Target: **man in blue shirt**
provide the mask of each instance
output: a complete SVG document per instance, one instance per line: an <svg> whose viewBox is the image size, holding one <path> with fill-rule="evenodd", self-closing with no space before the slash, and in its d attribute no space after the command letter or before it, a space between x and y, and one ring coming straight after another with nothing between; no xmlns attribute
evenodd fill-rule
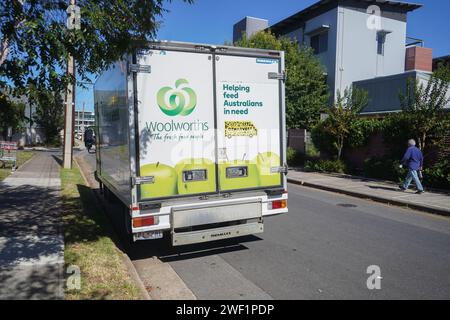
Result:
<svg viewBox="0 0 450 320"><path fill-rule="evenodd" d="M412 139L408 141L408 148L401 162L400 166L402 169L403 164L407 164L409 171L404 184L400 186L401 191L406 191L409 187L413 179L415 182L416 186L418 190L417 194L424 194L424 189L419 178L418 172L422 170L423 164L423 155L420 149L416 147L416 142Z"/></svg>

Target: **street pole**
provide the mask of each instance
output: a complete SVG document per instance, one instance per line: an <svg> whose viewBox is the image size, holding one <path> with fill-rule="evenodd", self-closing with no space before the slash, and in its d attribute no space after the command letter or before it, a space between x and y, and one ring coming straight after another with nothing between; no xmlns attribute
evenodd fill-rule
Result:
<svg viewBox="0 0 450 320"><path fill-rule="evenodd" d="M84 142L85 123L85 103L83 100L82 109L82 116L81 131L82 133L81 138L82 136L81 140Z"/></svg>
<svg viewBox="0 0 450 320"><path fill-rule="evenodd" d="M33 141L32 126L33 125L32 120L32 103L34 102L30 101L29 102L29 130L30 136L29 134L30 138L30 145L33 145Z"/></svg>
<svg viewBox="0 0 450 320"><path fill-rule="evenodd" d="M67 84L66 92L65 107L64 132L64 139L63 162L64 168L68 169L72 169L73 146L74 142L74 129L75 107L75 101L76 71L74 57L69 55L67 68L67 72L72 82ZM80 29L80 8L76 4L76 0L70 0L69 5L66 11L68 15L67 22L67 30Z"/></svg>
<svg viewBox="0 0 450 320"><path fill-rule="evenodd" d="M70 55L68 60L68 64L67 71L71 79L73 79L72 83L68 83L66 91L66 101L64 131L64 168L68 169L72 169L73 145L73 133L74 119L75 93L75 64L74 59L72 55Z"/></svg>

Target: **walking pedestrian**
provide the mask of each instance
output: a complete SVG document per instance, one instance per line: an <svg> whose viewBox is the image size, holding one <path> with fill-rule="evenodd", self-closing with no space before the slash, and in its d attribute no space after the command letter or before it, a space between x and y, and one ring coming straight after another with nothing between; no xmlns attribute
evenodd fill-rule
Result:
<svg viewBox="0 0 450 320"><path fill-rule="evenodd" d="M424 189L421 182L419 178L423 167L423 155L420 149L416 147L416 142L413 138L408 141L408 147L402 160L400 166L402 169L403 165L407 165L409 170L406 178L403 184L399 186L402 191L406 191L409 187L413 179L417 188L417 194L424 194Z"/></svg>

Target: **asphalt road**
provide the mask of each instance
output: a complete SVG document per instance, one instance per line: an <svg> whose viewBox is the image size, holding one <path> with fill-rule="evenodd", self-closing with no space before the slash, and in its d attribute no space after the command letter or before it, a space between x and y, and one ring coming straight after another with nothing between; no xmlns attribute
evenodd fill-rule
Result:
<svg viewBox="0 0 450 320"><path fill-rule="evenodd" d="M132 261L155 256L172 267L198 299L450 299L450 219L326 192L289 184L288 214L265 219L265 230L263 234L224 241L175 248L171 248L167 240L141 242L127 251ZM367 267L377 265L381 272L381 289L368 290L367 285ZM94 155L89 155L89 162L94 164Z"/></svg>

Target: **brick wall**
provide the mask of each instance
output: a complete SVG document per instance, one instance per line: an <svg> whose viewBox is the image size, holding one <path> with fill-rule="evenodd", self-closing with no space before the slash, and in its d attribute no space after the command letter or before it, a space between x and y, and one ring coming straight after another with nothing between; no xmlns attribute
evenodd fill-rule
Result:
<svg viewBox="0 0 450 320"><path fill-rule="evenodd" d="M363 170L364 161L372 157L381 157L386 155L388 151L386 146L383 141L382 133L374 133L369 139L368 144L359 148L348 151L344 153L345 161L358 170Z"/></svg>
<svg viewBox="0 0 450 320"><path fill-rule="evenodd" d="M363 170L364 161L372 157L382 157L388 155L389 151L383 140L382 133L375 133L369 139L368 144L362 147L344 152L344 160L348 163L354 168L358 170ZM433 166L437 162L441 160L450 158L450 131L446 137L444 142L444 146L440 146L439 151L436 149L432 150L428 150L425 161L428 166Z"/></svg>
<svg viewBox="0 0 450 320"><path fill-rule="evenodd" d="M443 149L439 154L439 159L445 159L445 158L449 159L450 157L450 131L449 134L448 132L444 141L444 145L442 149Z"/></svg>

